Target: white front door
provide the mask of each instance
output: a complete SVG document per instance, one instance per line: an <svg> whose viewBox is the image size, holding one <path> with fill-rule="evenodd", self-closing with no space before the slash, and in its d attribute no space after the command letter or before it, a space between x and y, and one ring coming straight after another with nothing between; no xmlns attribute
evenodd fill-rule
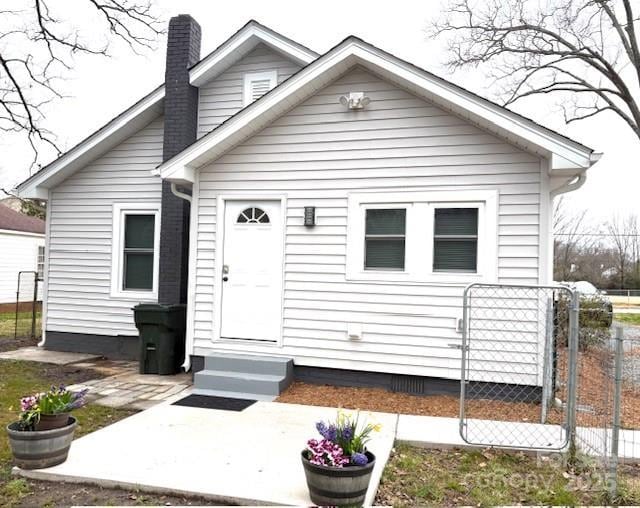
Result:
<svg viewBox="0 0 640 508"><path fill-rule="evenodd" d="M224 213L223 268L219 279L222 286L221 337L270 341L277 341L281 330L283 243L282 233L281 200L266 200L246 201L226 200Z"/></svg>

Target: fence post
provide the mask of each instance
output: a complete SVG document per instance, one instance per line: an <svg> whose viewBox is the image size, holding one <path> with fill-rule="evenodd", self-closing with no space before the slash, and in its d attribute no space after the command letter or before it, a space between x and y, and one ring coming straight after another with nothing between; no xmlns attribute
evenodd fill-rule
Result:
<svg viewBox="0 0 640 508"><path fill-rule="evenodd" d="M609 462L609 489L611 499L617 498L617 481L619 450L619 439L621 423L622 372L623 372L624 346L624 336L622 327L616 327L615 334L614 380L613 420L612 425L611 452L611 456Z"/></svg>
<svg viewBox="0 0 640 508"><path fill-rule="evenodd" d="M575 463L576 455L576 420L578 369L578 352L579 330L579 297L577 292L571 291L571 303L569 313L568 361L567 406L567 428L569 444L569 463Z"/></svg>
<svg viewBox="0 0 640 508"><path fill-rule="evenodd" d="M461 370L459 408L459 432L464 441L466 437L465 428L465 421L466 417L465 412L466 382L467 374L466 370L467 354L468 340L469 340L467 327L468 319L468 306L469 292L472 285L465 288L463 295L463 309L462 336L461 359Z"/></svg>
<svg viewBox="0 0 640 508"><path fill-rule="evenodd" d="M34 271L34 291L32 305L31 328L31 339L35 339L36 316L37 308L38 286L38 273Z"/></svg>

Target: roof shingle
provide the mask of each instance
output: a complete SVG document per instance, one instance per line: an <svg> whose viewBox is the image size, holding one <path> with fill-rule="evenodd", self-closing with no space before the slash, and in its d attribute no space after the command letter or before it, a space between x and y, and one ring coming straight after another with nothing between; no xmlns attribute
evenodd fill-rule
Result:
<svg viewBox="0 0 640 508"><path fill-rule="evenodd" d="M17 212L2 204L0 204L0 229L45 234L45 221L35 217L29 216L19 212Z"/></svg>

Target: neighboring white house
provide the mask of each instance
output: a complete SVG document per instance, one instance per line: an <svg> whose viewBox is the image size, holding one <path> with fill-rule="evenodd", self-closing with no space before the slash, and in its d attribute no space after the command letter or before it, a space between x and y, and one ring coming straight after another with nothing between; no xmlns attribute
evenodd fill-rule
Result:
<svg viewBox="0 0 640 508"><path fill-rule="evenodd" d="M46 347L125 355L134 352L136 332L130 308L139 301L178 303L181 285L180 269L188 266L186 366L202 367L201 358L236 358L251 355L292 359L298 373L311 368L318 376L356 378L372 373L457 380L460 367L459 322L464 286L477 281L523 284L552 283L551 211L553 195L579 187L598 154L580 144L351 36L321 56L255 22L250 22L204 59L189 61L199 46L199 28L189 16L180 16L170 24L167 75L173 87L160 87L17 188L20 195L49 199L47 274L44 323ZM515 383L538 385L540 361L533 357ZM188 254L176 239L183 238L184 202L191 201Z"/></svg>
<svg viewBox="0 0 640 508"><path fill-rule="evenodd" d="M0 304L15 303L18 297L18 282L19 276L21 285L19 295L19 301L24 302L33 301L35 274L43 275L45 251L45 221L26 215L0 204ZM42 291L38 290L38 299L41 299Z"/></svg>

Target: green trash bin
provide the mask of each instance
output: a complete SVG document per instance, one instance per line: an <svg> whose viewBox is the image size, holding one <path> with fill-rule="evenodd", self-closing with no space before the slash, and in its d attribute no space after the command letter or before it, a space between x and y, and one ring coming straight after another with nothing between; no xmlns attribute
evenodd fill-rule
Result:
<svg viewBox="0 0 640 508"><path fill-rule="evenodd" d="M139 332L140 342L140 352L139 365L141 374L154 374L167 375L179 373L184 359L185 343L186 305L139 304L133 308L135 324Z"/></svg>

